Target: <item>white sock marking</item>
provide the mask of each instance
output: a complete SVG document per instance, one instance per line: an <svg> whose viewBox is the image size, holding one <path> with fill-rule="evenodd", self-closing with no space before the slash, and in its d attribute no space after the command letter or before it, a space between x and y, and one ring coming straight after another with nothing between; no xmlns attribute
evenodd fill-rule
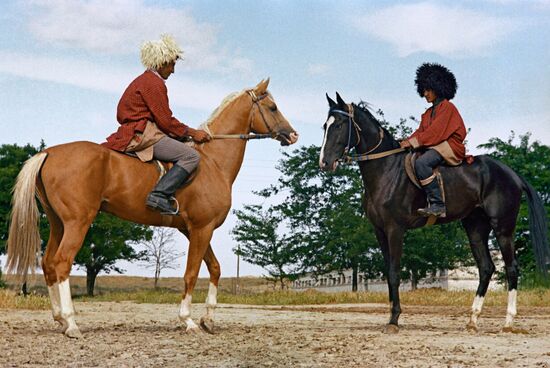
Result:
<svg viewBox="0 0 550 368"><path fill-rule="evenodd" d="M506 318L505 327L511 327L513 323L514 319L517 314L517 289L515 289L509 290L508 295L507 315Z"/></svg>
<svg viewBox="0 0 550 368"><path fill-rule="evenodd" d="M477 321L478 317L481 313L484 301L484 297L475 295L476 296L473 303L472 308L471 322L475 325L477 326Z"/></svg>
<svg viewBox="0 0 550 368"><path fill-rule="evenodd" d="M209 284L209 288L208 293L205 304L206 304L207 313L207 317L213 318L213 312L216 307L217 303L217 289L218 289L211 281Z"/></svg>

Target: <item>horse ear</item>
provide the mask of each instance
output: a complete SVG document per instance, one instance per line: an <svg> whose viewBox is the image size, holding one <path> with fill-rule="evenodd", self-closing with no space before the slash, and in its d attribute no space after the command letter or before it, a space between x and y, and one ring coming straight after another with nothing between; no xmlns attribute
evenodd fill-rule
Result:
<svg viewBox="0 0 550 368"><path fill-rule="evenodd" d="M346 104L339 94L340 93L336 92L337 101L338 105L342 107L346 106Z"/></svg>
<svg viewBox="0 0 550 368"><path fill-rule="evenodd" d="M336 102L331 99L328 94L329 93L326 93L326 97L329 104L329 107L332 109L336 104Z"/></svg>
<svg viewBox="0 0 550 368"><path fill-rule="evenodd" d="M267 80L263 80L260 82L258 84L255 89L255 92L259 95L266 93L270 79L268 76Z"/></svg>

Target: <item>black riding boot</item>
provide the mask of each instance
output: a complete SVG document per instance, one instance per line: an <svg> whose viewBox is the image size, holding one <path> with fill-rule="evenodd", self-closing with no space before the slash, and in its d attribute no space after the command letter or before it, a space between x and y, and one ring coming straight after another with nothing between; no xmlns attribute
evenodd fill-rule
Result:
<svg viewBox="0 0 550 368"><path fill-rule="evenodd" d="M186 170L178 165L174 165L159 181L148 196L145 204L152 209L159 210L162 214L171 215L178 215L178 208L174 208L171 203L172 201L177 203L173 196L178 188L188 180L190 173Z"/></svg>
<svg viewBox="0 0 550 368"><path fill-rule="evenodd" d="M446 209L437 179L435 179L430 183L423 187L428 199L429 205L427 208L421 208L417 210L419 214L426 217L430 216L441 217L446 217Z"/></svg>

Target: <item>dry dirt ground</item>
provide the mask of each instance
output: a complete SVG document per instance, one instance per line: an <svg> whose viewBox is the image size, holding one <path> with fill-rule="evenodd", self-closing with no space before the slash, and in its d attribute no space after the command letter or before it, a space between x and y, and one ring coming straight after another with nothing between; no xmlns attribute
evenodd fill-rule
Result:
<svg viewBox="0 0 550 368"><path fill-rule="evenodd" d="M220 305L216 311L216 334L187 334L177 319L178 305L164 305L105 302L76 302L77 319L84 336L79 340L68 339L59 332L48 311L0 310L0 367L297 367L550 367L550 308L520 308L516 326L522 329L521 333L500 333L505 313L504 308L485 308L480 321L480 332L468 333L465 327L469 308L403 306L400 332L395 335L384 334L381 329L388 318L388 307L384 305L360 304L346 305L282 307L265 307L234 305ZM202 305L194 303L193 316L198 317L205 311Z"/></svg>

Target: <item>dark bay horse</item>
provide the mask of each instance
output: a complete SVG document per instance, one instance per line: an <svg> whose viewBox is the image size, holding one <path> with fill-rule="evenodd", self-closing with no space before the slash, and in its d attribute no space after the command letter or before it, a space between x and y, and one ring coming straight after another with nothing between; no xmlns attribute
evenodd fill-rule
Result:
<svg viewBox="0 0 550 368"><path fill-rule="evenodd" d="M232 185L240 169L244 157L246 139L215 140L197 147L201 155L201 161L197 172L191 183L178 190L176 194L180 207L178 216L165 216L144 206L146 197L159 178L156 166L89 142L77 142L55 146L37 154L27 161L18 176L14 190L12 214L8 245L8 271L24 274L35 266L40 243L37 224L39 215L35 195L36 191L46 213L50 226L50 237L41 263L52 304L53 318L61 324L65 335L78 338L81 334L76 324L69 282L69 274L75 257L82 245L83 240L98 211L103 211L137 223L178 228L189 240L189 248L184 278L184 292L178 317L187 325L187 331L198 331L199 327L191 318L191 297L203 259L211 276L206 304L207 311L200 321L200 326L211 333L213 326L213 311L215 307L220 268L210 243L214 229L222 225L230 209ZM279 110L267 88L270 79L259 83L255 88L229 95L214 112L204 128L214 136L229 137L249 133L270 134L286 145L297 142L297 133Z"/></svg>
<svg viewBox="0 0 550 368"><path fill-rule="evenodd" d="M426 206L426 197L422 190L415 186L405 172L405 154L395 139L385 130L368 110L355 104L346 104L337 93L337 103L327 96L329 104L328 118L324 126L324 138L320 154L320 169L325 170L335 170L339 161L350 149L355 148L364 185L365 197L363 206L367 216L374 226L376 236L384 256L391 308L391 318L384 331L389 333L398 332L398 319L401 311L399 297L399 275L405 230L425 226L427 219L417 214L416 209ZM439 167L444 180L447 211L447 217L437 219L437 224L460 220L466 230L472 251L479 270L479 283L467 329L477 330L477 321L491 277L495 270L488 248L489 233L493 231L504 259L508 288L508 305L504 331L511 331L516 313L518 270L513 239L522 193L526 191L529 208L530 236L538 266L545 273L550 259L545 209L540 198L531 185L504 164L487 156L476 156L473 163L454 167Z"/></svg>

